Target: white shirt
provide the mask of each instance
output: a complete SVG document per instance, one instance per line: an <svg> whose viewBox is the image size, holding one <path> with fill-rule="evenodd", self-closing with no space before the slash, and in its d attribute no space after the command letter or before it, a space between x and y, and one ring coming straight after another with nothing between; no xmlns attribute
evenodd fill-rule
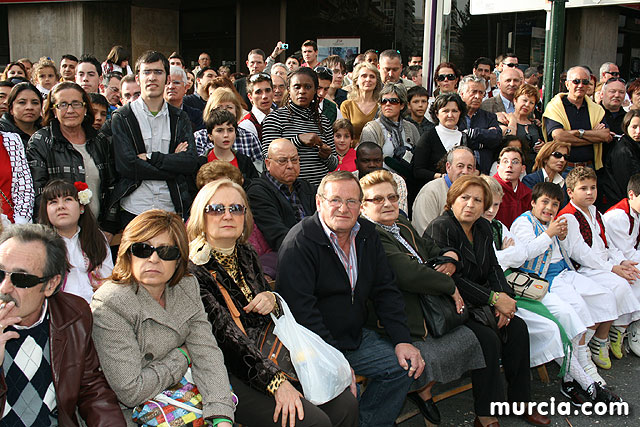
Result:
<svg viewBox="0 0 640 427"><path fill-rule="evenodd" d="M603 221L605 225L609 245L614 246L623 254L625 258L636 262L640 262L640 252L634 247L640 232L640 215L630 208L630 214L634 220L634 225L630 236L628 232L630 225L628 214L621 209L613 209L603 215Z"/></svg>
<svg viewBox="0 0 640 427"><path fill-rule="evenodd" d="M592 236L592 245L590 248L583 238L579 230L579 223L573 214L567 214L561 215L567 219L568 231L567 237L560 244L570 258L582 265L579 271L586 269L605 271L611 272L614 266L625 260L624 255L614 246L610 244L608 250L605 246L600 234L600 227L596 219L596 209L593 205L588 207L590 218L583 210L579 208L571 201L570 203L578 210L582 212L591 228ZM607 243L611 240L606 232Z"/></svg>
<svg viewBox="0 0 640 427"><path fill-rule="evenodd" d="M519 239L526 251L526 259L531 260L543 254L551 244L552 248L551 258L546 262L551 263L560 262L563 258L559 246L557 237L552 238L546 233L542 233L536 237L534 226L527 218L520 216L513 223L511 227L511 232ZM541 226L546 230L548 226L540 221Z"/></svg>
<svg viewBox="0 0 640 427"><path fill-rule="evenodd" d="M443 124L438 124L435 128L436 131L446 152L449 152L452 148L460 145L461 140L462 132L456 129L449 129L442 125Z"/></svg>
<svg viewBox="0 0 640 427"><path fill-rule="evenodd" d="M260 140L257 129L252 121L248 119L244 119L237 125L241 128L245 130L254 134L257 139ZM251 110L258 122L258 123L262 124L266 115L256 107L254 105Z"/></svg>
<svg viewBox="0 0 640 427"><path fill-rule="evenodd" d="M524 246L519 240L505 225L501 223L502 227L502 235L503 241L507 238L512 238L515 244L505 249L497 250L494 242L494 249L498 261L503 271L505 271L510 268L517 268L523 265L527 258L527 252L524 248Z"/></svg>
<svg viewBox="0 0 640 427"><path fill-rule="evenodd" d="M151 113L141 97L131 103L131 108L138 122L145 146L146 151L148 155L154 152L169 153L170 140L171 136L168 104L164 102L162 108L155 116ZM176 212L171 198L167 181L151 180L144 180L135 191L121 200L121 207L128 212L137 215L154 208L162 209L171 212Z"/></svg>
<svg viewBox="0 0 640 427"><path fill-rule="evenodd" d="M565 180L560 173L556 173L553 180L551 181L549 180L549 176L544 168L542 168L543 178L544 176L544 182L551 182L558 185L563 188L565 181Z"/></svg>
<svg viewBox="0 0 640 427"><path fill-rule="evenodd" d="M114 267L110 250L107 245L107 254L101 265L90 274L87 270L89 266L89 260L83 253L79 239L80 227L74 236L70 238L62 237L66 245L68 258L71 268L61 289L65 292L73 294L83 298L90 304L94 292L92 283L96 283L101 279L109 277Z"/></svg>

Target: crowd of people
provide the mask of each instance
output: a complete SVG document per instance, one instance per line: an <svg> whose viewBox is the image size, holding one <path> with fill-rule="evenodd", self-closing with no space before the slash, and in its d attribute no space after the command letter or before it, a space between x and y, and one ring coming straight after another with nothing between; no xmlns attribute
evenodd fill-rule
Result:
<svg viewBox="0 0 640 427"><path fill-rule="evenodd" d="M599 373L612 368L612 360L640 354L640 79L627 84L614 63L603 63L596 76L588 66L575 65L562 74L562 90L544 105L541 100L542 69L520 67L514 54L477 59L466 76L450 61L436 66L433 89L422 86L422 56L402 57L397 50L369 50L346 61L336 54L319 61L316 41L308 40L282 63L285 45L280 41L268 57L260 48L248 52L246 76L223 65L214 69L209 53L201 53L192 71L179 53L144 52L133 63L126 48L115 46L102 63L92 55L63 55L58 65L50 58L9 62L0 78L0 182L2 218L0 244L0 425L81 425L140 425L139 407L188 375L201 393L203 419L213 426L393 426L407 397L433 425L446 420L433 401L432 387L471 374L476 427L499 426L500 421L490 410L491 402L532 402L529 369L552 361L560 364L560 391L573 404L622 402ZM300 382L263 351L263 332L282 314L285 301L296 321L342 353L351 368L351 385L321 405L305 399ZM547 292L535 298L517 293L510 278L515 272L548 284ZM428 322L430 311L446 307L465 321L441 332ZM549 425L550 419L533 409L522 416L532 425Z"/></svg>

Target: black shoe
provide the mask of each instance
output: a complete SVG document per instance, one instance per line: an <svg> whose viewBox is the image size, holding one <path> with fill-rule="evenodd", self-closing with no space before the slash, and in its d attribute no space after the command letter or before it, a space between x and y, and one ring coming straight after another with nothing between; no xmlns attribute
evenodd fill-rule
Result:
<svg viewBox="0 0 640 427"><path fill-rule="evenodd" d="M432 398L426 401L425 401L419 396L417 392L409 393L407 396L418 408L423 417L427 419L430 423L435 424L440 424L441 418L439 411Z"/></svg>
<svg viewBox="0 0 640 427"><path fill-rule="evenodd" d="M591 402L592 400L588 393L582 389L576 381L569 382L562 382L561 389L561 393L565 396L570 399L572 405L579 407L586 402Z"/></svg>
<svg viewBox="0 0 640 427"><path fill-rule="evenodd" d="M598 383L594 383L595 385L596 393L594 401L597 402L611 403L614 402L623 402L622 398L609 390L606 386L602 386Z"/></svg>

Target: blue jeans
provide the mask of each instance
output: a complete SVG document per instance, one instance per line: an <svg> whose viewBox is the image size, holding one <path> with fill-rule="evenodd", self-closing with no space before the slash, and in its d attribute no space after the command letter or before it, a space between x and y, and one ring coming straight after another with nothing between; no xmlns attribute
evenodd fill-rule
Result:
<svg viewBox="0 0 640 427"><path fill-rule="evenodd" d="M385 427L393 425L403 406L407 394L414 380L403 368L399 365L394 346L389 340L382 337L374 331L367 329L362 329L362 340L360 346L357 350L345 351L344 355L357 375L361 375L367 377L369 381L366 388L359 401L360 427L367 426Z"/></svg>

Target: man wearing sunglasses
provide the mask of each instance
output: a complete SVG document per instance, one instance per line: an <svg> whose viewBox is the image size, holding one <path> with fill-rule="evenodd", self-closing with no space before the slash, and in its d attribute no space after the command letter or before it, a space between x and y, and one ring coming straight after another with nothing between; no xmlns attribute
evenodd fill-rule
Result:
<svg viewBox="0 0 640 427"><path fill-rule="evenodd" d="M605 82L613 77L620 77L619 67L614 63L610 62L606 62L601 65L599 70L600 76L600 82Z"/></svg>
<svg viewBox="0 0 640 427"><path fill-rule="evenodd" d="M247 193L256 224L273 250L277 252L290 229L302 219L313 214L316 210L315 201L315 190L307 181L299 178L300 170L300 160L297 149L289 139L279 138L270 143L265 161L266 170L259 179L253 179Z"/></svg>
<svg viewBox="0 0 640 427"><path fill-rule="evenodd" d="M564 177L572 169L577 166L585 166L600 169L602 164L603 143L611 143L612 137L604 119L605 112L603 108L591 100L586 94L588 88L591 83L591 73L582 66L574 66L568 70L566 84L569 93L559 93L548 103L543 116L543 135L546 141L557 140L570 143L572 147Z"/></svg>
<svg viewBox="0 0 640 427"><path fill-rule="evenodd" d="M13 426L41 426L45 425L78 426L77 412L89 426L127 426L116 396L109 386L100 368L99 360L91 337L92 323L91 311L84 300L74 295L58 291L69 269L65 243L52 229L36 224L14 225L0 237L0 352L2 363L0 374L0 411L3 415L1 424Z"/></svg>

